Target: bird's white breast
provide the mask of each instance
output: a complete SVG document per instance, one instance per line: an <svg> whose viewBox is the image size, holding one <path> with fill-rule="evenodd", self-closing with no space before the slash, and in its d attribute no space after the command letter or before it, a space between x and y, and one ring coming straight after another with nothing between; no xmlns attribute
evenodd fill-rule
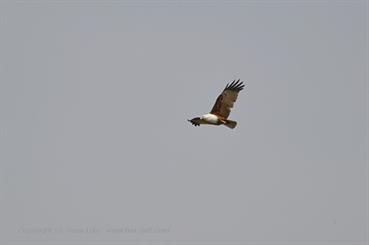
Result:
<svg viewBox="0 0 369 245"><path fill-rule="evenodd" d="M219 123L218 122L218 117L216 115L212 114L206 114L201 117L201 118L207 122L213 124Z"/></svg>

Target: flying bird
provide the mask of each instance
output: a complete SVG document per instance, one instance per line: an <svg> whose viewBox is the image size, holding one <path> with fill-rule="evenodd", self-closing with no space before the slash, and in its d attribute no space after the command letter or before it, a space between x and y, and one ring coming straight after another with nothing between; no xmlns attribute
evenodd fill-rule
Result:
<svg viewBox="0 0 369 245"><path fill-rule="evenodd" d="M188 121L192 123L195 126L200 126L200 124L220 125L224 125L232 129L236 127L237 123L236 121L229 120L228 117L234 104L237 100L238 94L244 87L244 83L239 80L235 80L229 84L229 82L223 91L218 97L210 113L204 115L200 117L196 117Z"/></svg>

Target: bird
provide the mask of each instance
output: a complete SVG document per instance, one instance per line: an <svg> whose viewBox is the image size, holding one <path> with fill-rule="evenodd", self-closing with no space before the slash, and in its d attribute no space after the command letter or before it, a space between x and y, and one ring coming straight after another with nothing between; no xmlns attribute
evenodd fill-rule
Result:
<svg viewBox="0 0 369 245"><path fill-rule="evenodd" d="M233 130L237 125L237 121L229 120L228 117L234 104L237 100L238 94L245 86L241 80L241 83L239 78L237 81L233 79L233 82L227 84L222 93L218 96L214 105L210 113L204 115L200 117L196 117L188 121L195 126L200 126L201 124L210 125L214 125L218 126L220 125L224 125Z"/></svg>

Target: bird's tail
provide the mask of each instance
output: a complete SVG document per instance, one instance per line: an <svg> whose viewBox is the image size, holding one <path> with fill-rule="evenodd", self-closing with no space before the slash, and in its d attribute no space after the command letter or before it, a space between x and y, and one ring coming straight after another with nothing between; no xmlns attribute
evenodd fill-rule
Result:
<svg viewBox="0 0 369 245"><path fill-rule="evenodd" d="M224 125L232 129L234 129L236 127L237 123L236 121L228 120L226 120L226 123Z"/></svg>

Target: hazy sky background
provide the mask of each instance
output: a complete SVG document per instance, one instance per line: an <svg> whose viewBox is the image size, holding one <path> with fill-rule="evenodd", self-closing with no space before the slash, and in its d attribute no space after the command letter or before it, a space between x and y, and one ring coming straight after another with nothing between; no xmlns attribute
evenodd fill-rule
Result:
<svg viewBox="0 0 369 245"><path fill-rule="evenodd" d="M161 241L191 243L223 241L245 244L367 244L368 171L367 60L367 1L267 1L112 1L61 1L57 0L3 1L0 5L0 235L4 245L24 241L28 244L44 241L48 244L57 241L70 242L113 241ZM209 112L217 96L229 81L239 78L246 82L246 88L241 93L230 118L239 122L236 129L207 126L194 127L186 120ZM98 231L89 235L85 230L93 228Z"/></svg>

